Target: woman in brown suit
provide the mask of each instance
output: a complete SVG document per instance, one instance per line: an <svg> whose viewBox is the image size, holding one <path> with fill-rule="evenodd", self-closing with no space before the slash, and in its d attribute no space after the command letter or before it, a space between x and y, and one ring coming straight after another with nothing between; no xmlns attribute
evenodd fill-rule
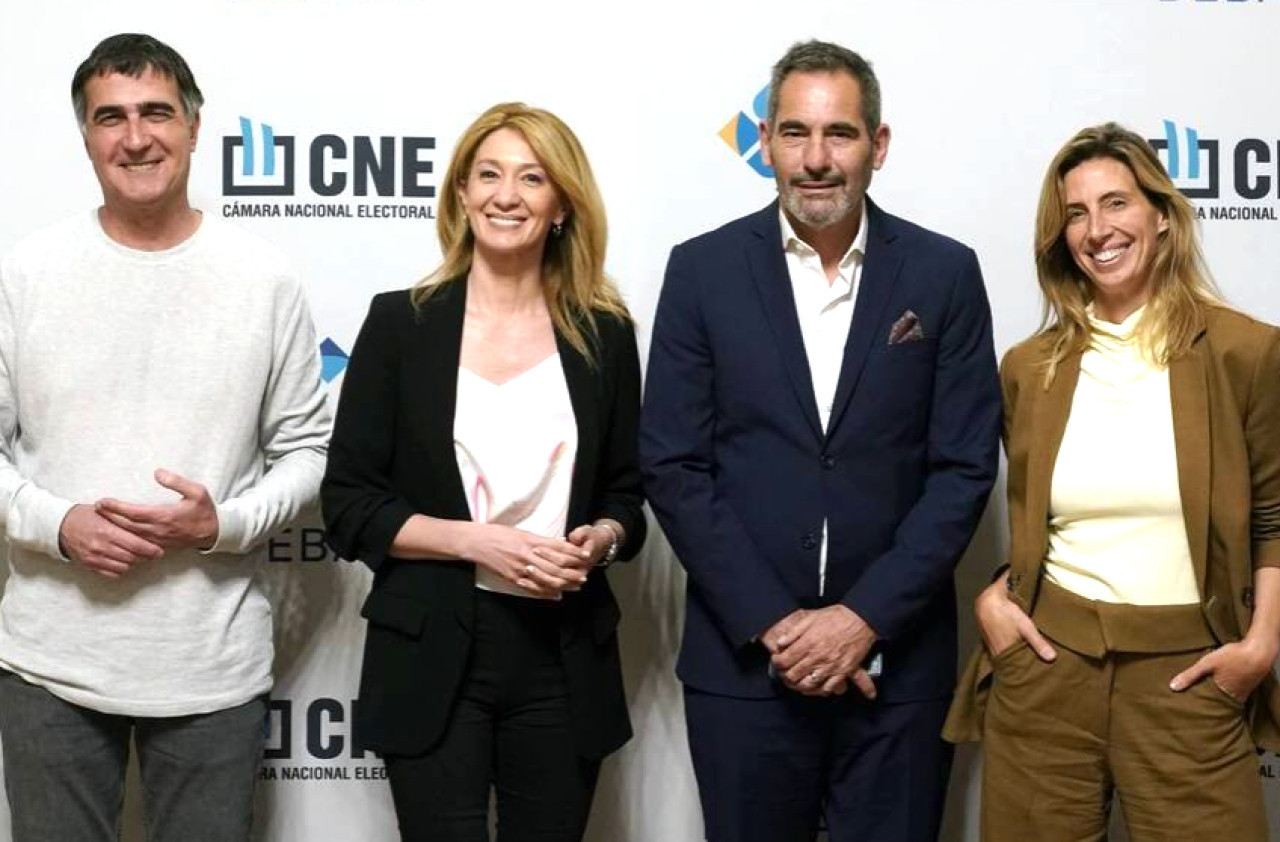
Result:
<svg viewBox="0 0 1280 842"><path fill-rule="evenodd" d="M1035 251L1039 283L1046 300L1046 327L1007 353L1002 366L1011 540L1009 565L975 603L984 644L963 675L945 734L950 740L984 739L983 840L1104 840L1112 797L1118 795L1133 842L1181 838L1264 842L1268 836L1253 746L1280 747L1280 692L1271 673L1280 639L1280 331L1226 307L1215 294L1196 243L1193 212L1143 138L1112 123L1082 130L1059 151L1045 175L1037 216Z"/></svg>

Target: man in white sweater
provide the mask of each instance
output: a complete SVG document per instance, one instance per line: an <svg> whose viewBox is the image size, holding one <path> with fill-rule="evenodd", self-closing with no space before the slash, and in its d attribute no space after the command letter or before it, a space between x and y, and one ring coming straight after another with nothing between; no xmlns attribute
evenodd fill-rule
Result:
<svg viewBox="0 0 1280 842"><path fill-rule="evenodd" d="M100 43L73 76L72 97L88 154L103 191L103 205L31 236L0 261L0 517L7 535L11 571L0 607L0 735L15 842L115 840L130 737L139 751L146 825L152 842L248 840L272 663L271 608L255 580L263 541L314 500L321 477L330 423L312 324L299 281L280 254L260 240L192 208L187 197L190 156L196 145L202 96L182 56L148 35L116 35Z"/></svg>

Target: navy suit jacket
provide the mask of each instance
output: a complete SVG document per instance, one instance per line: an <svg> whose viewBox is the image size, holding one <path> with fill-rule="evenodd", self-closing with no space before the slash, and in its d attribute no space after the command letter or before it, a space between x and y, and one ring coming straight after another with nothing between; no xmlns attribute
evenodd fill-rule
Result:
<svg viewBox="0 0 1280 842"><path fill-rule="evenodd" d="M756 639L793 610L844 603L878 632L885 673L877 683L881 700L900 701L947 697L954 686L956 654L953 570L973 534L997 473L1001 407L990 314L977 259L970 248L883 212L868 199L868 243L829 426L822 429L782 245L778 203L676 247L671 253L654 325L641 427L640 452L647 497L676 554L688 572L687 612L677 674L687 685L709 692L748 698L773 696L782 686L769 676L767 651ZM917 315L924 337L890 344L891 327L908 309ZM819 593L819 555L824 518L828 523L829 545L825 588Z"/></svg>

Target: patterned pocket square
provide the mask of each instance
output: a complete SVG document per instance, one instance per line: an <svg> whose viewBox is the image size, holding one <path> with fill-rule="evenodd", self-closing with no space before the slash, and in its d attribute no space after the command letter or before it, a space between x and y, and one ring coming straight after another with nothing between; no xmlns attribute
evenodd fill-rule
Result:
<svg viewBox="0 0 1280 842"><path fill-rule="evenodd" d="M920 340L926 338L918 317L912 310L908 309L894 322L889 333L888 344L893 345Z"/></svg>

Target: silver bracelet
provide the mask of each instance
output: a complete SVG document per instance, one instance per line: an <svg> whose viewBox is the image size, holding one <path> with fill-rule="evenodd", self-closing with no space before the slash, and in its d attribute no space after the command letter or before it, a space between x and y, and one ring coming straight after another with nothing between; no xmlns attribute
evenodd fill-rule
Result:
<svg viewBox="0 0 1280 842"><path fill-rule="evenodd" d="M607 567L614 563L617 559L621 542L621 534L617 528L607 522L596 522L593 526L606 528L611 534L611 542L603 557L597 562L595 566L602 569Z"/></svg>

